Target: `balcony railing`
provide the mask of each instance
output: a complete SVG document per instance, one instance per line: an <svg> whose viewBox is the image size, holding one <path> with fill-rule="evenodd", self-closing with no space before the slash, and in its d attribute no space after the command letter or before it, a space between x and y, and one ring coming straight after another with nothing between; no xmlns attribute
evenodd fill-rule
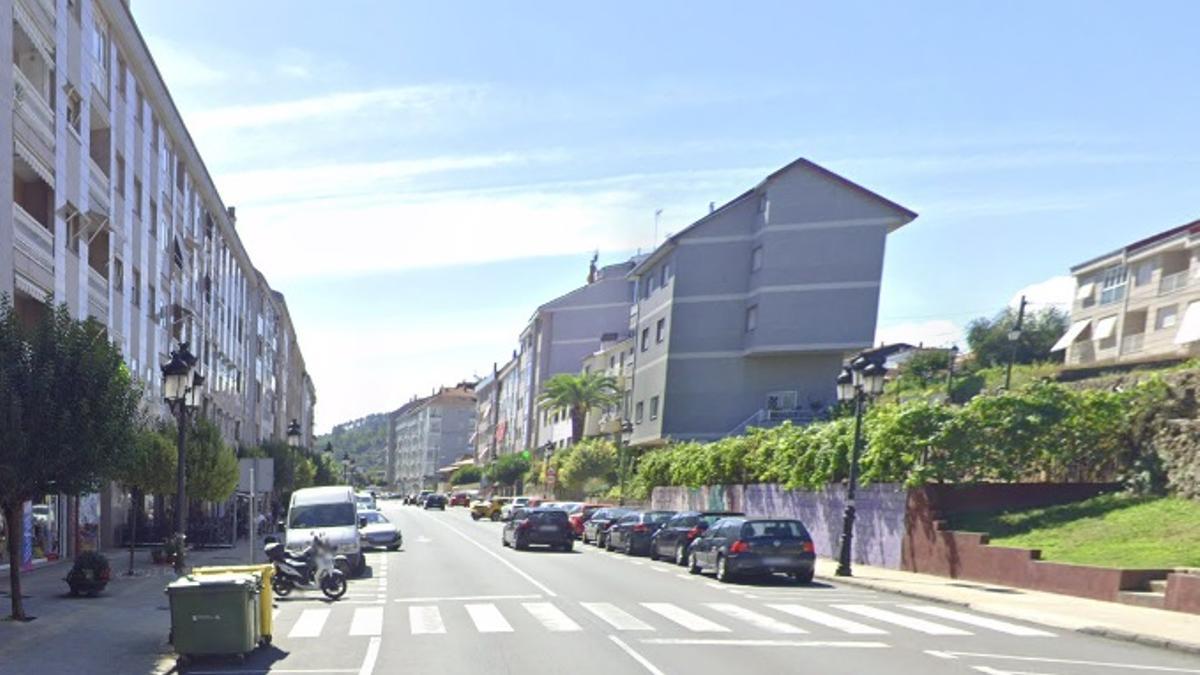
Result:
<svg viewBox="0 0 1200 675"><path fill-rule="evenodd" d="M53 272L54 250L53 234L17 204L13 203L15 246L22 251L34 262L48 272Z"/></svg>
<svg viewBox="0 0 1200 675"><path fill-rule="evenodd" d="M107 214L111 206L111 200L109 192L109 179L102 169L93 158L88 157L89 171L89 190L92 201L92 205L98 208L94 209Z"/></svg>
<svg viewBox="0 0 1200 675"><path fill-rule="evenodd" d="M12 67L14 82L14 106L23 119L32 127L50 149L54 147L54 113L44 98L41 92L37 89L15 63Z"/></svg>
<svg viewBox="0 0 1200 675"><path fill-rule="evenodd" d="M1125 335L1121 342L1121 354L1125 354L1134 353L1142 350L1144 342L1144 333Z"/></svg>
<svg viewBox="0 0 1200 675"><path fill-rule="evenodd" d="M1159 295L1165 295L1185 288L1189 282L1189 270L1182 271L1162 276L1159 286Z"/></svg>
<svg viewBox="0 0 1200 675"><path fill-rule="evenodd" d="M88 272L88 276L89 296L94 300L101 301L106 304L108 300L108 281L97 271L89 267Z"/></svg>

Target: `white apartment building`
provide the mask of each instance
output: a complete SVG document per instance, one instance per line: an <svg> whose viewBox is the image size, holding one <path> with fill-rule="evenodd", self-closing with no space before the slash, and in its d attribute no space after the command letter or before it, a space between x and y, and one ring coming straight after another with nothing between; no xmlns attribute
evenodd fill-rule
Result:
<svg viewBox="0 0 1200 675"><path fill-rule="evenodd" d="M206 377L203 414L219 424L229 445L248 445L283 436L289 421L300 420L310 445L315 389L306 369L283 296L271 288L253 264L238 235L235 211L223 203L126 4L118 0L10 0L0 3L0 50L12 55L11 67L0 69L0 102L9 122L0 125L0 145L11 149L0 154L0 293L11 295L18 314L31 318L45 310L45 300L67 304L74 316L99 318L145 388L148 401L161 405L161 365L180 341L187 341ZM99 536L107 542L112 523L101 523ZM112 515L107 494L102 502L106 521Z"/></svg>
<svg viewBox="0 0 1200 675"><path fill-rule="evenodd" d="M1091 367L1123 363L1183 359L1200 354L1200 221L1195 221L1156 234L1072 267L1071 272L1076 282L1076 291L1071 309L1071 326L1053 349L1066 352L1065 361L1069 367Z"/></svg>
<svg viewBox="0 0 1200 675"><path fill-rule="evenodd" d="M388 421L390 426L388 456L389 482L402 491L409 492L436 488L438 477L437 470L475 452L472 441L476 431L476 399L473 384L462 383L452 388L444 388L428 397L414 400L390 414Z"/></svg>

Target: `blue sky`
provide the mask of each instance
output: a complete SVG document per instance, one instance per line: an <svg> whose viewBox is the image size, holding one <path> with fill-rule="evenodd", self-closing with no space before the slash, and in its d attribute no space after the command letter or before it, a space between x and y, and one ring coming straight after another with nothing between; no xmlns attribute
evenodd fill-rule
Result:
<svg viewBox="0 0 1200 675"><path fill-rule="evenodd" d="M1192 30L1200 21L1200 2L1155 3L1153 13L1134 3L1065 2L777 3L364 2L330 3L216 0L186 3L133 0L135 17L227 203L238 206L240 232L256 263L287 298L318 393L318 428L396 406L416 394L484 372L511 352L522 326L536 305L582 282L591 250L612 262L654 245L653 211L663 209L660 237L684 226L797 156L804 156L921 213L888 241L878 338L942 344L958 340L968 319L1000 309L1024 289L1040 304L1061 301L1070 289L1061 277L1070 265L1157 231L1200 217L1200 54Z"/></svg>

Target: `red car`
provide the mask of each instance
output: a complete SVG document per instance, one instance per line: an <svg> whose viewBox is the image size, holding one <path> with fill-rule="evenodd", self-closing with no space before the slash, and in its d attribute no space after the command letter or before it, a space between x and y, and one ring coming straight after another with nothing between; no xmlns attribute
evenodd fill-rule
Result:
<svg viewBox="0 0 1200 675"><path fill-rule="evenodd" d="M571 526L573 532L576 537L581 537L583 533L585 524L595 510L610 506L609 504L589 503L575 505L568 513Z"/></svg>
<svg viewBox="0 0 1200 675"><path fill-rule="evenodd" d="M470 496L464 492L459 492L452 495L448 504L453 507L458 506L469 507L470 503Z"/></svg>

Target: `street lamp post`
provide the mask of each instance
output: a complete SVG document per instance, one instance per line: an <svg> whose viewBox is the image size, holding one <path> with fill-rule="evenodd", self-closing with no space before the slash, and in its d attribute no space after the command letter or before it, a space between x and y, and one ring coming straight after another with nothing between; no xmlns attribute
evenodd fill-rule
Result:
<svg viewBox="0 0 1200 675"><path fill-rule="evenodd" d="M549 460L555 448L553 441L549 441L541 447L543 458L543 474L546 478L543 488L543 497L548 498L552 496L551 490L550 467Z"/></svg>
<svg viewBox="0 0 1200 675"><path fill-rule="evenodd" d="M952 345L948 352L947 396L947 402L951 402L953 393L953 380L955 364L959 353L959 349L956 345Z"/></svg>
<svg viewBox="0 0 1200 675"><path fill-rule="evenodd" d="M354 461L349 455L348 451L344 451L342 462L344 470L344 480L349 486L351 483L351 474Z"/></svg>
<svg viewBox="0 0 1200 675"><path fill-rule="evenodd" d="M617 437L618 466L619 472L620 488L619 505L625 505L627 474L627 460L626 456L628 452L627 446L625 440L626 435L632 434L633 428L633 424L627 419L622 419L620 423L620 427Z"/></svg>
<svg viewBox="0 0 1200 675"><path fill-rule="evenodd" d="M842 370L837 379L838 400L844 403L853 401L855 408L855 427L841 539L836 576L851 576L851 558L853 529L856 513L856 496L860 458L862 450L862 421L867 397L882 394L887 368L861 354Z"/></svg>
<svg viewBox="0 0 1200 675"><path fill-rule="evenodd" d="M201 393L204 377L195 369L196 357L189 352L187 342L180 342L178 350L171 352L171 361L161 367L163 378L164 400L176 416L178 428L177 445L177 464L175 512L175 531L174 535L176 552L175 573L182 575L185 570L184 552L186 537L187 508L186 491L186 437L189 413L199 407Z"/></svg>
<svg viewBox="0 0 1200 675"><path fill-rule="evenodd" d="M302 446L302 431L300 425L297 420L293 418L289 424L286 432L288 445L294 449L300 449Z"/></svg>

